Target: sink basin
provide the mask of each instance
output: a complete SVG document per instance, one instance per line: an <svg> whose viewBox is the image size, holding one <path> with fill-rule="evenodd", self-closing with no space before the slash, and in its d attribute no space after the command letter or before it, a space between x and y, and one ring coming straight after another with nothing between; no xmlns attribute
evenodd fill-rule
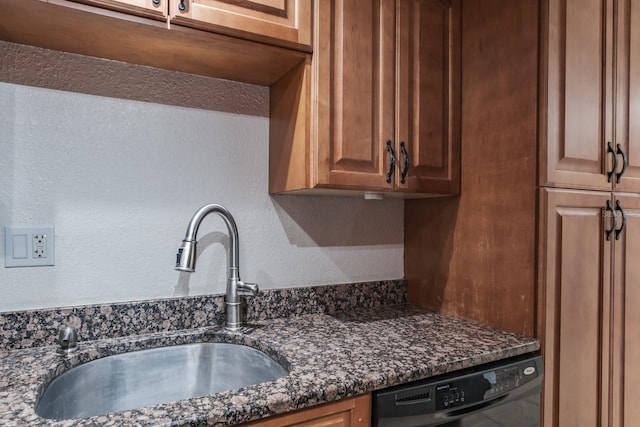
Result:
<svg viewBox="0 0 640 427"><path fill-rule="evenodd" d="M288 375L287 371L264 353L243 345L220 343L196 343L137 351L110 356L77 366L54 379L46 388L37 405L36 412L39 416L50 419L78 419L138 408L151 405L207 395L273 380Z"/></svg>

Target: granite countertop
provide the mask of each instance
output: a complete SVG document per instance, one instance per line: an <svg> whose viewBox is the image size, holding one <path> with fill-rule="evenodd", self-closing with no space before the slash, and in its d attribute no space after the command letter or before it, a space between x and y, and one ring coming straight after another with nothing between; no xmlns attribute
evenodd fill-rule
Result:
<svg viewBox="0 0 640 427"><path fill-rule="evenodd" d="M470 321L434 313L405 305L338 313L314 313L290 317L254 321L237 333L230 333L219 327L203 327L81 342L80 350L68 357L56 354L54 345L0 350L0 426L42 425L59 426L119 425L231 425L339 399L508 357L538 350L540 345L535 339L509 333ZM289 375L274 381L211 395L81 420L52 421L39 418L34 410L37 399L45 384L55 376L71 367L106 355L139 349L201 341L241 343L262 350L290 369Z"/></svg>

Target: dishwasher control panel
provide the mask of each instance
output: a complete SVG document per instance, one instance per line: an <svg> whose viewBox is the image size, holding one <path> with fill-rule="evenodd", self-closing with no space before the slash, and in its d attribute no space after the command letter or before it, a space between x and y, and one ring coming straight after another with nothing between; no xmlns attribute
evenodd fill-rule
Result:
<svg viewBox="0 0 640 427"><path fill-rule="evenodd" d="M505 394L538 377L537 367L535 361L526 361L521 363L502 367L477 373L463 377L442 382L435 385L435 401L436 411L450 409L492 399Z"/></svg>
<svg viewBox="0 0 640 427"><path fill-rule="evenodd" d="M543 364L539 353L529 353L408 383L373 392L372 415L372 427L417 427L462 425L467 426L485 425L489 427L497 424L485 424L485 415L489 414L496 419L508 418L513 421L509 426L528 426L539 425L541 384L543 377Z"/></svg>

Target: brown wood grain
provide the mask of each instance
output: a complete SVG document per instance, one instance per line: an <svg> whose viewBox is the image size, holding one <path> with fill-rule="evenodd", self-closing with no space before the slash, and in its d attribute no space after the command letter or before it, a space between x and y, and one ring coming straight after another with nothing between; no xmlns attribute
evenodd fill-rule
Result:
<svg viewBox="0 0 640 427"><path fill-rule="evenodd" d="M317 3L317 20L316 36L320 46L314 50L314 92L316 103L317 121L314 125L315 142L317 146L318 185L388 191L393 189L393 185L386 182L388 159L386 155L386 140L394 140L394 30L394 2L387 0L332 0Z"/></svg>
<svg viewBox="0 0 640 427"><path fill-rule="evenodd" d="M460 30L460 1L435 1L414 0L397 2L396 77L396 148L400 163L396 173L399 189L404 192L458 194L460 185L460 57L461 53ZM401 182L401 171L405 160L400 148L401 141L405 145L409 156L409 168L405 183Z"/></svg>
<svg viewBox="0 0 640 427"><path fill-rule="evenodd" d="M53 0L48 3L31 0L18 1L0 0L0 39L50 49L116 60L136 64L263 85L271 85L305 58L305 53L178 26L168 29L166 23L61 0Z"/></svg>
<svg viewBox="0 0 640 427"><path fill-rule="evenodd" d="M178 0L169 0L170 19L172 24L181 25L212 31L233 36L310 52L312 43L312 3L308 0L282 0L279 5L273 6L274 2L261 0L247 1L212 0L185 0L185 10L180 10Z"/></svg>
<svg viewBox="0 0 640 427"><path fill-rule="evenodd" d="M535 335L536 286L535 282L536 202L537 36L538 3L534 1L504 2L497 0L464 2L462 9L462 88L462 170L461 193L458 198L414 200L405 202L405 276L409 284L409 301L423 307L472 319L509 330L530 335Z"/></svg>
<svg viewBox="0 0 640 427"><path fill-rule="evenodd" d="M314 167L312 163L312 149L310 141L309 124L311 120L310 114L311 88L310 78L311 74L311 59L310 57L270 87L269 166L269 193L279 193L305 189L311 186Z"/></svg>

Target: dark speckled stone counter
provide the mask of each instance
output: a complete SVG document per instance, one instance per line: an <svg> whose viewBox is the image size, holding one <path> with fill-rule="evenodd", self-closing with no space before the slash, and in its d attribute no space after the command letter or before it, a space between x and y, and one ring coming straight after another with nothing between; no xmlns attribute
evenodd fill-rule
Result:
<svg viewBox="0 0 640 427"><path fill-rule="evenodd" d="M533 339L505 332L472 322L401 305L358 311L343 311L338 314L316 313L284 318L257 320L239 333L229 333L218 327L207 327L185 330L175 330L142 335L82 342L78 352L67 358L56 354L54 346L1 350L0 355L0 426L44 425L56 426L189 425L231 425L368 392L378 389L537 350L540 345ZM41 419L35 413L35 404L45 384L57 375L75 365L112 354L139 349L201 341L210 342L233 342L258 348L290 368L289 375L274 381L211 395L81 420L55 421Z"/></svg>
<svg viewBox="0 0 640 427"><path fill-rule="evenodd" d="M406 307L380 309L372 316L368 313L359 313L344 317L316 314L257 322L241 333L230 334L218 328L205 328L132 337L85 342L77 353L68 358L57 355L53 346L8 351L0 356L0 424L4 426L21 425L81 426L100 425L230 425L338 399L515 355L537 350L539 345L535 340L493 329L476 323ZM77 421L54 421L40 419L33 410L42 386L57 374L72 366L114 353L171 344L179 344L199 341L220 341L246 344L264 351L291 368L289 375L278 380L200 398L186 400Z"/></svg>

